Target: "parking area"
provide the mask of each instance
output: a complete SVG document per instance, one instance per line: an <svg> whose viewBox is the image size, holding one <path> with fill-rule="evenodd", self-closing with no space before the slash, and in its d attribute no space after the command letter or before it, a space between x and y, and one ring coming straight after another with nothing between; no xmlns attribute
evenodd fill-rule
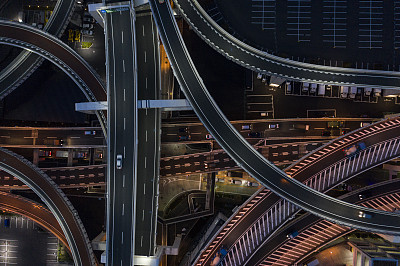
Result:
<svg viewBox="0 0 400 266"><path fill-rule="evenodd" d="M246 89L245 93L246 97L245 99L246 105L246 112L245 110L246 119L258 119L262 118L267 119L274 119L274 97L271 93L271 87L267 86L267 76L263 75L256 77L258 75L254 74L253 83L254 81L256 86L254 86L250 89Z"/></svg>
<svg viewBox="0 0 400 266"><path fill-rule="evenodd" d="M283 85L285 91L285 95L328 98L333 98L353 100L355 102L373 103L377 103L379 98L382 94L382 90L378 88L362 88L358 87L336 86L330 86L322 84L315 84L296 82L288 82Z"/></svg>
<svg viewBox="0 0 400 266"><path fill-rule="evenodd" d="M394 48L396 49L400 48L400 1L395 1L394 4L394 43Z"/></svg>
<svg viewBox="0 0 400 266"><path fill-rule="evenodd" d="M283 57L302 62L331 66L345 67L380 70L399 71L400 65L400 0L362 0L358 1L332 0L315 1L307 0L289 0L285 1L269 0L257 0L232 2L228 0L212 0L217 6L230 31L247 43L264 51Z"/></svg>
<svg viewBox="0 0 400 266"><path fill-rule="evenodd" d="M359 0L359 31L358 35L359 39L359 48L367 48L369 49L374 48L383 48L383 1L373 0Z"/></svg>
<svg viewBox="0 0 400 266"><path fill-rule="evenodd" d="M303 1L295 0L288 0L287 5L287 36L293 36L297 37L297 42L309 42L311 34L311 0L301 0Z"/></svg>
<svg viewBox="0 0 400 266"><path fill-rule="evenodd" d="M347 36L347 1L343 0L324 0L323 3L323 42L331 44L334 48L346 48Z"/></svg>
<svg viewBox="0 0 400 266"><path fill-rule="evenodd" d="M276 16L276 0L252 0L252 8L251 12L252 12L251 16L252 24L261 25L262 30L275 30Z"/></svg>
<svg viewBox="0 0 400 266"><path fill-rule="evenodd" d="M40 227L33 221L22 216L16 215L4 215L0 215L0 266L13 265L62 265L57 261L58 239L51 234ZM67 266L72 264L63 264Z"/></svg>

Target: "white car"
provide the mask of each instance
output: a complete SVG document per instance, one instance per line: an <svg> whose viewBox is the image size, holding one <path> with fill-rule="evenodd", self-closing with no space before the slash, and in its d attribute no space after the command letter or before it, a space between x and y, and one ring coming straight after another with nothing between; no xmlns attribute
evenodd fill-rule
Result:
<svg viewBox="0 0 400 266"><path fill-rule="evenodd" d="M116 168L118 169L122 169L122 155L117 155L116 160Z"/></svg>

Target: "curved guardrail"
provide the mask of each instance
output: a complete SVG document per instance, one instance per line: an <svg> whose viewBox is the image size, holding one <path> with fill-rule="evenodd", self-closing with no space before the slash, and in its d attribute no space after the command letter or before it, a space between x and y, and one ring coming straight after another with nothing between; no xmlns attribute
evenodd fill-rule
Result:
<svg viewBox="0 0 400 266"><path fill-rule="evenodd" d="M381 150L376 148L377 146L384 147L389 143L389 146L398 148L400 143L397 137L392 138L399 135L400 125L400 117L394 117L391 119L379 121L366 127L360 128L345 135L335 139L306 155L285 169L285 172L293 178L316 188L326 190L350 177L351 173L356 174L361 173L363 168L368 169L367 161L360 160L360 156L355 157L353 163L362 163L359 165L357 164L353 171L345 173L337 170L342 166L347 166L348 172L350 168L346 162L350 159L345 157L341 150L361 141L364 141L371 144L367 149L364 153L368 150L367 158L372 166L390 159L396 157L400 152L392 150L391 153L387 153L384 158L374 158L368 153L371 151L383 154ZM251 197L248 202L244 203L238 210L214 236L196 260L204 261L208 261L218 248L224 243L224 239L243 223L251 225L260 220L259 217L265 220L269 217L280 217L279 222L275 223L267 229L268 233L265 237L268 238L273 231L281 226L283 221L282 218L291 216L281 212L284 210L292 214L298 210L298 208L274 195L265 188ZM386 138L391 138L382 142L372 144L375 141ZM336 160L333 165L329 159L333 155ZM235 233L241 236L248 226L242 231ZM327 167L319 167L320 162ZM333 170L325 171L329 168ZM256 213L253 218L252 213ZM335 154L339 154L338 158Z"/></svg>
<svg viewBox="0 0 400 266"><path fill-rule="evenodd" d="M42 56L55 64L75 82L89 101L99 101L107 99L105 86L95 70L71 48L55 37L47 33L26 25L13 22L4 21L0 20L0 43L22 48ZM99 120L105 136L107 135L106 130L106 117L102 111L97 111L96 114Z"/></svg>
<svg viewBox="0 0 400 266"><path fill-rule="evenodd" d="M259 154L253 148L233 127L222 113L208 92L197 71L184 44L183 40L168 1L161 3L155 0L149 0L162 40L176 77L197 115L209 131L229 155L244 169L257 180L280 196L308 211L329 220L359 229L392 234L400 234L400 216L390 213L368 209L350 204L330 197L314 190L289 177ZM360 211L371 213L373 218L367 220L358 216Z"/></svg>
<svg viewBox="0 0 400 266"><path fill-rule="evenodd" d="M60 225L68 242L74 261L75 265L96 265L96 260L91 245L83 224L81 221L77 212L66 196L53 180L45 174L45 173L23 157L3 148L0 148L0 169L12 174L17 177L34 191L41 199L51 211Z"/></svg>
<svg viewBox="0 0 400 266"><path fill-rule="evenodd" d="M292 80L305 81L336 85L341 85L345 84L365 87L376 86L390 88L400 88L400 73L392 71L368 70L325 66L300 62L272 55L257 49L246 44L234 37L217 24L204 10L196 0L174 0L174 2L182 14L185 19L198 35L209 45L228 59L254 71L261 72L265 74L277 76Z"/></svg>
<svg viewBox="0 0 400 266"><path fill-rule="evenodd" d="M258 251L267 255L258 261L256 254L252 254L253 258L242 265L295 265L312 253L320 249L338 238L354 231L354 229L337 225L325 220L306 214L292 222L280 231L284 233L287 228L296 228L300 234L293 239L288 239L283 235L284 241L277 245L269 246L271 248L259 248ZM347 201L355 202L359 205L366 206L377 209L388 211L392 211L394 207L398 208L400 205L400 200L399 181L395 179L394 180L382 182L347 194L339 197ZM359 200L359 194L367 194L371 196L367 199ZM282 237L276 236L276 238L282 239ZM275 239L271 241L277 242Z"/></svg>
<svg viewBox="0 0 400 266"><path fill-rule="evenodd" d="M400 139L399 137L384 141L368 147L352 158L346 157L327 167L307 179L304 183L309 186L319 191L326 192L337 185L359 174L385 162L391 160L400 156ZM248 227L245 233L241 237L237 239L233 246L229 249L227 258L238 250L246 235L249 235L249 232L263 232L252 244L249 248L249 257L255 250L259 249L261 244L267 239L277 230L293 217L299 211L298 207L283 199L281 199L274 204ZM243 257L237 259L240 264L247 260L247 257Z"/></svg>
<svg viewBox="0 0 400 266"><path fill-rule="evenodd" d="M27 51L22 51L9 65L0 72L0 101L20 85L40 66L44 59L40 56ZM75 8L75 0L58 0L58 1L50 17L43 30L57 37L61 36L68 24Z"/></svg>
<svg viewBox="0 0 400 266"><path fill-rule="evenodd" d="M0 192L0 210L18 214L25 216L39 224L45 228L54 235L69 249L68 243L58 222L53 215L47 208L40 204L36 202L21 196L1 191Z"/></svg>

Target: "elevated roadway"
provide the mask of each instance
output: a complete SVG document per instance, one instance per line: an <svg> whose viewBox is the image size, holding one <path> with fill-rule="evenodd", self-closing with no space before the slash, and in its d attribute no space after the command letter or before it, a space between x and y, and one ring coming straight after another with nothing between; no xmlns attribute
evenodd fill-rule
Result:
<svg viewBox="0 0 400 266"><path fill-rule="evenodd" d="M137 143L138 133L137 124L138 120L137 111L137 68L135 26L135 14L129 7L125 7L117 12L105 13L104 19L106 39L106 45L108 112L108 139L107 190L107 236L106 259L108 265L133 265L135 249L135 227L136 221L137 161L138 156ZM117 158L121 164L117 167Z"/></svg>
<svg viewBox="0 0 400 266"><path fill-rule="evenodd" d="M147 163L151 161L143 156L142 161L146 160L145 175L146 173L147 190L151 189L153 172L159 172L160 178L165 178L193 174L209 173L213 172L240 169L230 157L222 150L215 150L212 152L207 152L161 158L161 160L152 161L151 167ZM62 188L84 187L104 185L105 181L106 165L91 165L87 166L60 167L48 168L41 168L47 175ZM326 142L313 141L308 143L285 143L274 145L258 146L257 150L268 159L273 159L274 165L287 165L297 160L305 154L314 150ZM6 173L0 171L0 189L26 189L22 182ZM154 154L149 154L147 158L152 158ZM151 153L152 148L145 151ZM143 139L145 139L145 131L143 133ZM155 171L156 166L153 165L158 165Z"/></svg>
<svg viewBox="0 0 400 266"><path fill-rule="evenodd" d="M136 195L135 254L141 256L154 256L157 224L158 196L158 189L160 170L161 118L161 113L160 109L151 108L153 109L138 109L138 164L136 182L137 180ZM161 86L160 81L159 45L157 28L151 14L150 7L147 5L135 10L136 16L135 26L136 32L136 53L138 70L138 84L137 91L139 100L156 100L160 99Z"/></svg>
<svg viewBox="0 0 400 266"><path fill-rule="evenodd" d="M183 16L196 33L213 48L228 59L254 71L285 78L291 80L306 81L318 83L340 85L365 86L374 86L386 88L400 88L400 73L392 71L370 70L334 67L311 64L291 60L266 53L246 44L234 37L219 26L203 9L200 5L197 0L175 0L174 2L181 12Z"/></svg>
<svg viewBox="0 0 400 266"><path fill-rule="evenodd" d="M303 214L279 230L259 247L257 251L253 253L247 261L240 265L295 265L312 253L320 249L340 237L354 231L354 229L338 225L332 223L309 214ZM398 179L394 179L366 187L360 190L354 191L340 197L345 201L372 208L391 212L395 208L400 208L400 183ZM232 265L233 260L237 260L237 255L241 256L241 252L245 253L246 248L243 245L243 251L240 251L234 258L228 259L226 265ZM287 234L294 231L298 231L299 235L292 239L287 239ZM369 196L364 199L360 200L359 194Z"/></svg>
<svg viewBox="0 0 400 266"><path fill-rule="evenodd" d="M42 57L29 51L23 51L5 68L0 73L0 99L2 99L10 93L26 80L37 68L42 63L43 59ZM58 0L54 8L48 21L44 26L43 30L56 37L60 37L67 26L73 13L76 0Z"/></svg>
<svg viewBox="0 0 400 266"><path fill-rule="evenodd" d="M32 148L47 148L60 147L59 140L64 140L63 147L67 146L72 147L105 147L105 139L101 127L61 127L63 128L55 127L0 127L0 146L7 148L11 147Z"/></svg>
<svg viewBox="0 0 400 266"><path fill-rule="evenodd" d="M314 189L325 192L337 185L358 174L384 162L400 156L400 140L398 136L400 132L400 119L397 117L390 120L384 120L353 132L334 140L302 158L295 163L288 167L285 171L293 178L304 183ZM229 247L236 245L246 232L253 230L257 226L265 227L267 232L265 236L262 240L269 237L275 230L279 228L296 213L298 212L299 208L265 189L264 189L250 199L230 219L218 233L214 237L200 255L198 263L208 263L211 255L222 245ZM363 141L368 147L353 157L346 157L342 150L350 146ZM256 245L253 249L257 249Z"/></svg>
<svg viewBox="0 0 400 266"><path fill-rule="evenodd" d="M329 197L306 186L291 178L260 155L239 135L219 109L208 92L189 55L181 36L172 11L168 1L161 3L155 0L150 0L150 5L162 40L177 79L188 100L201 121L225 151L246 171L265 186L270 188L274 192L288 201L312 213L332 221L356 228L377 232L395 234L400 234L400 216L357 206ZM358 216L360 211L372 213L372 218L368 220Z"/></svg>
<svg viewBox="0 0 400 266"><path fill-rule="evenodd" d="M46 229L59 239L69 250L68 242L64 234L60 225L54 215L44 206L38 203L18 195L12 194L5 192L0 192L0 210L21 215L22 215L34 221Z"/></svg>
<svg viewBox="0 0 400 266"><path fill-rule="evenodd" d="M75 265L96 265L96 260L91 245L83 225L79 218L78 214L66 196L50 178L39 169L22 157L0 147L0 169L18 178L36 193L46 205L53 214L59 223L66 238L72 254Z"/></svg>
<svg viewBox="0 0 400 266"><path fill-rule="evenodd" d="M102 81L94 69L70 47L57 38L43 31L20 23L11 22L0 20L0 43L26 49L47 59L55 64L73 80L81 90L89 101L104 101L107 99L105 87ZM103 112L99 111L96 114L103 129L104 135L106 135L106 118Z"/></svg>

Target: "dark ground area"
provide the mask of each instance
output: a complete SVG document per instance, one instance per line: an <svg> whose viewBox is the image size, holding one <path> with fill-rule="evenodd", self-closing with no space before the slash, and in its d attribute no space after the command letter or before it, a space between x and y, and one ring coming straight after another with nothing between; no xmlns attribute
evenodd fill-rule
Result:
<svg viewBox="0 0 400 266"><path fill-rule="evenodd" d="M243 119L244 111L244 95L245 69L234 63L228 60L210 47L191 30L185 22L184 24L183 37L196 67L206 86L210 93L226 116L231 120L236 120Z"/></svg>
<svg viewBox="0 0 400 266"><path fill-rule="evenodd" d="M10 120L45 121L71 123L85 123L86 119L86 114L75 112L75 103L87 101L84 95L70 78L50 63L46 61L23 84L4 99L4 114L3 119Z"/></svg>
<svg viewBox="0 0 400 266"><path fill-rule="evenodd" d="M264 1L264 22L272 21L271 25L274 29L263 29L262 24L253 24L255 20L252 16L262 16L263 12L255 13L251 11L258 10L251 5L262 5L263 1L202 0L201 3L206 11L210 10L217 5L218 10L212 10L209 14L215 14L214 19L223 17L218 23L241 40L253 46L280 56L302 61L305 57L306 62L324 64L328 65L331 59L333 67L338 60L338 66L355 67L356 61L359 69L362 63L365 69L369 63L368 69L380 69L387 70L389 64L390 70L399 70L399 50L394 48L395 38L394 14L393 1L382 1L382 15L371 15L375 17L381 16L382 20L377 21L383 25L375 27L384 31L380 32L372 32L372 35L382 34L382 43L371 44L383 48L359 49L361 38L369 38L358 36L362 34L369 34L369 32L360 32L359 24L364 23L359 19L361 10L369 13L369 9L361 9L358 2L354 3L349 2L343 9L336 12L344 11L345 24L345 44L346 48L339 48L339 44L335 46L330 42L324 41L322 35L331 33L326 28L324 17L331 16L322 12L328 10L321 1L311 0L309 9L303 7L302 11L311 12L301 15L310 18L303 21L311 24L299 26L311 29L302 33L309 36L299 36L309 41L299 41L297 36L288 35L289 28L296 28L297 24L288 24L297 21L293 18L289 21L288 16L298 16L292 13L288 13L288 1ZM272 11L276 12L275 19L266 18ZM275 8L268 8L267 5L275 5ZM291 11L297 11L292 6ZM343 34L343 30L336 35ZM340 24L344 21L336 21ZM330 6L328 2L325 6ZM337 17L342 16L338 13Z"/></svg>

